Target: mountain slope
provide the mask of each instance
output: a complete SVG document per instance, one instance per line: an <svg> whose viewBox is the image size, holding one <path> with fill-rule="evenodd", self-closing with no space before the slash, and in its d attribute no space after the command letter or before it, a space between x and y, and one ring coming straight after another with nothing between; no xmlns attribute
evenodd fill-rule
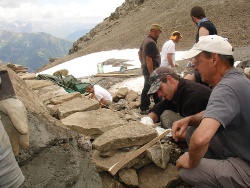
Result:
<svg viewBox="0 0 250 188"><path fill-rule="evenodd" d="M54 37L51 35L44 33L16 33L12 32L0 31L0 59L5 62L9 62L22 65L28 67L32 72L36 70L49 62L49 58L60 57L64 56L68 53L70 46L71 48L72 43L68 41Z"/></svg>
<svg viewBox="0 0 250 188"><path fill-rule="evenodd" d="M43 70L55 65L80 56L95 52L116 49L138 48L144 37L148 32L149 28L152 23L158 23L162 26L164 31L158 39L158 44L160 49L165 41L169 39L170 34L175 30L180 31L184 37L176 47L179 50L186 50L192 47L195 41L195 36L197 29L195 25L191 20L190 11L192 7L198 5L203 7L206 11L206 16L214 23L217 28L219 35L227 37L236 48L250 46L250 20L248 19L250 16L250 0L212 0L208 1L204 0L194 0L190 1L182 0L130 0L123 3L120 7L101 23L97 25L87 34L75 41L70 51L70 55L59 59L53 64L48 65L43 68Z"/></svg>
<svg viewBox="0 0 250 188"><path fill-rule="evenodd" d="M89 32L91 30L89 29L84 29L82 30L76 31L70 34L66 37L65 38L65 39L70 41L74 41L78 39L82 36Z"/></svg>

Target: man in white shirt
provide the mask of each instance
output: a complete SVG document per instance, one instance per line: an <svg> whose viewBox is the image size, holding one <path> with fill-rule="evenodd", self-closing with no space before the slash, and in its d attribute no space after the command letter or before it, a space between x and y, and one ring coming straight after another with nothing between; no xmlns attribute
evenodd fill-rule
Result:
<svg viewBox="0 0 250 188"><path fill-rule="evenodd" d="M177 44L182 37L180 32L176 31L174 31L171 35L169 40L165 42L162 48L161 57L161 65L159 66L164 66L170 68L174 68L175 66L175 44Z"/></svg>
<svg viewBox="0 0 250 188"><path fill-rule="evenodd" d="M101 108L104 107L108 107L112 102L112 95L105 89L98 85L94 85L94 86L90 84L86 87L86 89L85 90L90 93L91 93L90 98L93 98L97 100L98 101Z"/></svg>

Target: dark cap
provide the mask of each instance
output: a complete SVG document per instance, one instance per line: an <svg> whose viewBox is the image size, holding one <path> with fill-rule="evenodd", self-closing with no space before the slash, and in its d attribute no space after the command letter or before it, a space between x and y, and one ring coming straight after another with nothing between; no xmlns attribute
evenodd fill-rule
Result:
<svg viewBox="0 0 250 188"><path fill-rule="evenodd" d="M151 86L147 94L152 94L158 91L158 89L159 89L162 82L161 79L162 76L166 75L170 75L174 74L174 69L165 67L160 67L156 69L155 69L150 76L149 80L151 81Z"/></svg>

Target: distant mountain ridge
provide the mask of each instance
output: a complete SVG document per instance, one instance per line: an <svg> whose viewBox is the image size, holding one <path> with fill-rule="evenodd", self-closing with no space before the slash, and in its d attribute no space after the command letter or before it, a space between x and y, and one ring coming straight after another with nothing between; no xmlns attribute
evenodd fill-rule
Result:
<svg viewBox="0 0 250 188"><path fill-rule="evenodd" d="M11 32L29 33L33 33L42 32L50 34L56 37L71 41L74 41L82 36L88 32L91 28L95 26L94 24L74 23L66 23L56 24L45 22L32 22L16 21L12 22L0 21L0 30L3 30ZM76 33L80 33L77 35L76 37Z"/></svg>
<svg viewBox="0 0 250 188"><path fill-rule="evenodd" d="M35 72L36 70L49 62L49 58L55 58L65 56L68 52L73 43L53 36L43 32L35 33L7 32L9 31L0 30L0 60L4 62L4 63L9 62L16 64L19 64L30 68L30 72Z"/></svg>
<svg viewBox="0 0 250 188"><path fill-rule="evenodd" d="M66 37L66 39L73 42L77 40L81 37L83 36L91 30L89 29L84 29L82 30L76 31L70 34Z"/></svg>

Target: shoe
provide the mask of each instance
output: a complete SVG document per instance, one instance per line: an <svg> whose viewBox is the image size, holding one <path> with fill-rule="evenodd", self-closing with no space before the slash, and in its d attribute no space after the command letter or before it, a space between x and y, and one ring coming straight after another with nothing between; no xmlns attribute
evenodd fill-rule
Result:
<svg viewBox="0 0 250 188"><path fill-rule="evenodd" d="M140 113L142 115L148 115L149 110L141 110Z"/></svg>

